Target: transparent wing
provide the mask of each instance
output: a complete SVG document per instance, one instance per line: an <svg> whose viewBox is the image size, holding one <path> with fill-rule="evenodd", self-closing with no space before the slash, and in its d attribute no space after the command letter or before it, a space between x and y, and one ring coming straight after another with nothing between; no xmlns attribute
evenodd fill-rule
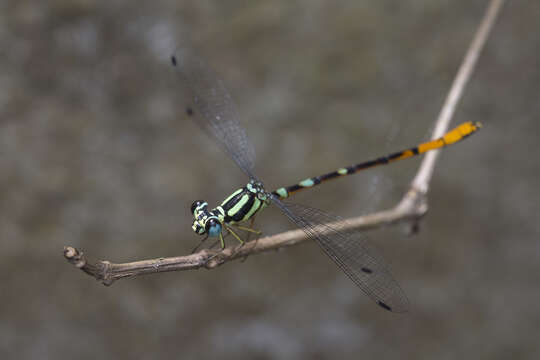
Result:
<svg viewBox="0 0 540 360"><path fill-rule="evenodd" d="M343 230L345 222L320 210L302 205L283 202L273 195L272 200L296 225L306 232L308 236L316 241L322 249L359 288L385 310L400 313L408 311L409 303L405 294L390 272L383 259L372 245L368 243L364 235L355 230Z"/></svg>
<svg viewBox="0 0 540 360"><path fill-rule="evenodd" d="M256 178L253 173L253 167L255 159L254 149L247 137L245 130L240 124L236 106L222 80L218 78L204 62L197 58L189 55L186 51L177 51L171 58L173 66L177 68L183 80L191 91L194 106L187 109L188 115L196 115L197 110L201 116L192 116L195 122L221 146L244 172L251 178Z"/></svg>

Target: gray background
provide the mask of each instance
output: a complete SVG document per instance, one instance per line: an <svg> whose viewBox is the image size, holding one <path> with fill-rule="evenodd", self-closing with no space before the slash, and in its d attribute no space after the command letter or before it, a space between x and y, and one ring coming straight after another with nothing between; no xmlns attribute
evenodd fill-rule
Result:
<svg viewBox="0 0 540 360"><path fill-rule="evenodd" d="M416 236L408 237L400 226L368 233L384 254L411 301L411 312L405 316L384 312L363 295L312 243L231 263L216 270L169 273L121 281L107 288L68 264L62 257L63 245L81 247L90 258L120 262L188 253L200 239L190 230L189 204L200 197L215 205L247 179L184 114L183 86L167 61L175 47L188 45L217 71L229 86L258 155L257 172L269 188L292 184L301 179L415 144L428 138L436 115L488 1L186 1L93 3L89 1L2 1L0 8L0 320L0 356L4 359L112 359L191 358L222 359L365 359L539 358L540 324L539 169L537 155L539 99L539 2L510 0L501 15L453 121L483 120L485 128L477 135L442 153L432 184L429 213ZM296 196L298 201L346 217L390 207L400 199L420 161L411 160L324 185ZM269 208L257 223L268 235L291 227L277 210Z"/></svg>

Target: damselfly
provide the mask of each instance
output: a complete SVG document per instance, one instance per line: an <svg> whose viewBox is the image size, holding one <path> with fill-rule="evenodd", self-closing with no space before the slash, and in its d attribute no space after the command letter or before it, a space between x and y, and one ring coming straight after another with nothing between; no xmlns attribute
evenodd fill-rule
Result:
<svg viewBox="0 0 540 360"><path fill-rule="evenodd" d="M253 233L260 233L249 226L239 225L247 222L268 205L274 204L294 223L319 245L327 256L366 294L384 309L395 312L406 312L408 307L407 297L391 274L385 262L367 241L364 235L355 230L345 230L343 221L318 209L282 201L298 191L315 186L329 180L356 173L362 170L411 157L458 142L478 130L481 124L468 122L460 125L440 138L414 147L369 161L341 168L326 174L306 179L294 185L280 188L272 192L266 191L262 183L253 172L255 153L244 129L240 124L235 104L223 83L203 62L185 53L177 53L171 57L172 63L179 71L183 80L191 91L193 106L188 106L186 112L209 136L215 140L249 178L248 184L229 195L219 206L209 210L207 202L200 200L194 202L190 208L194 218L192 228L198 234L213 237L218 237L223 249L225 246L223 233L225 229L243 245L244 241L237 233L238 229Z"/></svg>

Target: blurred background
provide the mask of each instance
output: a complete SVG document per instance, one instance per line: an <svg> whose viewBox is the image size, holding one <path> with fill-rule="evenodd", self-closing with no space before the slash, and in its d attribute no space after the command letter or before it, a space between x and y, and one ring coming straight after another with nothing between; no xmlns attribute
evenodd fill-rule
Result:
<svg viewBox="0 0 540 360"><path fill-rule="evenodd" d="M503 9L451 125L471 120L485 123L482 132L443 152L433 177L429 199L430 209L416 236L408 236L401 226L368 232L369 239L380 248L410 300L411 312L403 316L385 312L370 301L311 243L255 256L211 270L167 273L119 281L107 288L66 262L61 253L66 244L82 249L89 258L121 262L187 254L201 239L191 231L190 204L201 197L214 206L247 180L243 174L184 114L186 88L169 64L169 55L179 47L188 48L201 57L223 78L237 104L244 124L257 152L257 173L270 189L295 183L301 179L413 145L428 138L435 119L488 1L208 1L104 2L55 0L46 2L2 1L0 7L0 119L0 357L18 359L148 359L170 357L186 359L436 359L534 359L540 357L540 228L538 224L540 168L534 157L539 137L540 87L538 25L540 2L511 0ZM346 218L387 208L399 201L418 167L419 158L332 182L295 196L295 200ZM277 210L269 209L256 220L266 235L293 228Z"/></svg>

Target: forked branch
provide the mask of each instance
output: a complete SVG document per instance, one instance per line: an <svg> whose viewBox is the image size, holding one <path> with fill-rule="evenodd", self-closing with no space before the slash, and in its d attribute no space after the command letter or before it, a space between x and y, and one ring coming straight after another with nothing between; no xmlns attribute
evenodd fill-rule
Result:
<svg viewBox="0 0 540 360"><path fill-rule="evenodd" d="M88 274L108 285L119 279L153 273L197 269L202 267L211 269L229 261L258 253L294 245L309 239L303 230L297 229L251 241L245 244L220 250L205 249L193 254L184 256L160 258L117 264L107 261L89 262L81 251L69 246L64 248L64 256L68 261ZM415 226L419 220L428 210L427 197L430 182L439 151L435 150L426 154L413 181L401 201L393 208L367 215L346 219L347 227L357 230L364 230L407 221ZM448 129L451 120L465 87L473 72L477 61L499 12L505 0L492 0L476 33L460 67L435 124L432 139L440 138Z"/></svg>

